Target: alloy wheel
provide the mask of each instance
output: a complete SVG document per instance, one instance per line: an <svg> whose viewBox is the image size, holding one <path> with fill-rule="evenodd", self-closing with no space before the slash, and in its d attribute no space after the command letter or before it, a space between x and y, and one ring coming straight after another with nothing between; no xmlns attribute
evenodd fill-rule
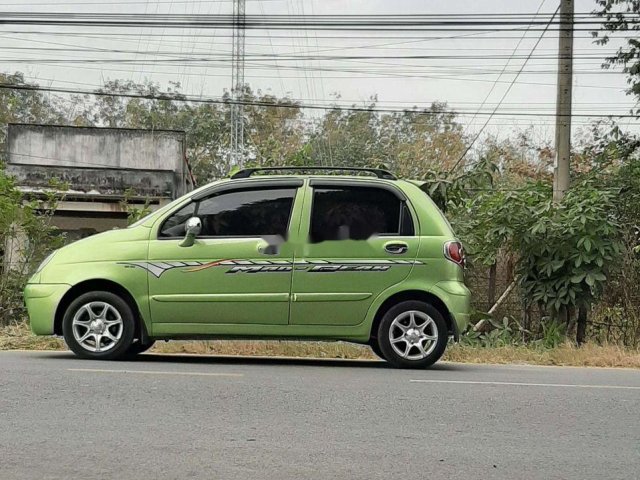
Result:
<svg viewBox="0 0 640 480"><path fill-rule="evenodd" d="M405 359L410 360L420 360L431 354L436 347L438 338L438 329L435 321L427 314L421 311L415 310L408 310L395 317L389 330L389 339L391 346L396 354Z"/></svg>
<svg viewBox="0 0 640 480"><path fill-rule="evenodd" d="M112 305L108 303L99 301L93 301L80 307L75 314L72 321L72 330L74 338L82 348L88 351L99 353L108 351L115 347L122 336L124 328L122 317L116 308Z"/></svg>

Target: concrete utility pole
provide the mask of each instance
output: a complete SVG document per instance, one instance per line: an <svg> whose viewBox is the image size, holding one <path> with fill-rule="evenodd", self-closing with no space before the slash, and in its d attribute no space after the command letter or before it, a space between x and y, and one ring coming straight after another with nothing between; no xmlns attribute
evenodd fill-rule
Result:
<svg viewBox="0 0 640 480"><path fill-rule="evenodd" d="M245 29L245 0L234 0L233 7L233 40L232 63L232 101L239 102L243 101L244 78ZM235 103L231 105L231 159L232 165L242 167L243 161L243 157L242 152L244 144L244 109L242 104Z"/></svg>
<svg viewBox="0 0 640 480"><path fill-rule="evenodd" d="M570 179L571 118L572 106L573 52L574 6L574 0L560 0L560 25L559 38L556 119L555 146L556 153L554 165L554 177L553 198L556 202L561 200L569 187Z"/></svg>

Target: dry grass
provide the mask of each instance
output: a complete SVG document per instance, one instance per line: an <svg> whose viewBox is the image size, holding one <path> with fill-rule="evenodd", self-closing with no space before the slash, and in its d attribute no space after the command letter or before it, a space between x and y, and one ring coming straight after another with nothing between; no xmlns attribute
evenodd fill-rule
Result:
<svg viewBox="0 0 640 480"><path fill-rule="evenodd" d="M512 346L489 348L473 347L457 345L448 349L445 355L445 359L452 362L473 363L551 365L560 366L599 367L640 368L640 351L621 347L614 345L606 345L586 344L579 348L568 342L553 349L544 350L530 347Z"/></svg>
<svg viewBox="0 0 640 480"><path fill-rule="evenodd" d="M521 364L596 367L640 368L640 351L628 349L612 345L602 345L588 344L579 349L569 342L554 349L544 350L528 347L514 346L486 348L455 345L447 349L444 359L448 361L466 363ZM168 343L158 342L151 351L158 353L179 353L229 355L304 357L352 359L377 359L368 347L338 342L253 341L173 341ZM63 341L57 338L34 336L25 324L15 324L5 327L0 327L0 350L24 349L39 350L62 350L66 348Z"/></svg>
<svg viewBox="0 0 640 480"><path fill-rule="evenodd" d="M0 350L14 350L18 349L39 350L62 350L66 349L64 342L59 338L43 336L34 336L26 323L16 323L8 326L0 326Z"/></svg>
<svg viewBox="0 0 640 480"><path fill-rule="evenodd" d="M221 340L219 341L182 341L160 342L153 347L152 351L158 353L181 353L221 355L259 356L308 357L319 358L354 359L377 359L378 357L366 346L337 342L310 342L288 341L231 341Z"/></svg>

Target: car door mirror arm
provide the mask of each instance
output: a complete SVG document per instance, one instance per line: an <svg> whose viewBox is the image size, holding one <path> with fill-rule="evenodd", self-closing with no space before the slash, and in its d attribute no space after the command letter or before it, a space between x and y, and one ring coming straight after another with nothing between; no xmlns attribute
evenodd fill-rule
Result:
<svg viewBox="0 0 640 480"><path fill-rule="evenodd" d="M202 227L201 220L197 217L190 217L185 224L185 237L179 244L180 247L190 247L194 245L196 237L200 234Z"/></svg>

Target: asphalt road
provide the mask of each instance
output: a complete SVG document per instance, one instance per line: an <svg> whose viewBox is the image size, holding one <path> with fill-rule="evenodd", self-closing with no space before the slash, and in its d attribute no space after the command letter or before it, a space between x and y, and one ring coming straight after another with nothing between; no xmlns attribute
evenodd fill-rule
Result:
<svg viewBox="0 0 640 480"><path fill-rule="evenodd" d="M576 479L640 479L640 371L625 370L443 364L426 371L404 371L387 368L383 362L324 361L145 355L132 362L99 362L78 360L67 353L27 352L0 352L0 479L277 479Z"/></svg>

